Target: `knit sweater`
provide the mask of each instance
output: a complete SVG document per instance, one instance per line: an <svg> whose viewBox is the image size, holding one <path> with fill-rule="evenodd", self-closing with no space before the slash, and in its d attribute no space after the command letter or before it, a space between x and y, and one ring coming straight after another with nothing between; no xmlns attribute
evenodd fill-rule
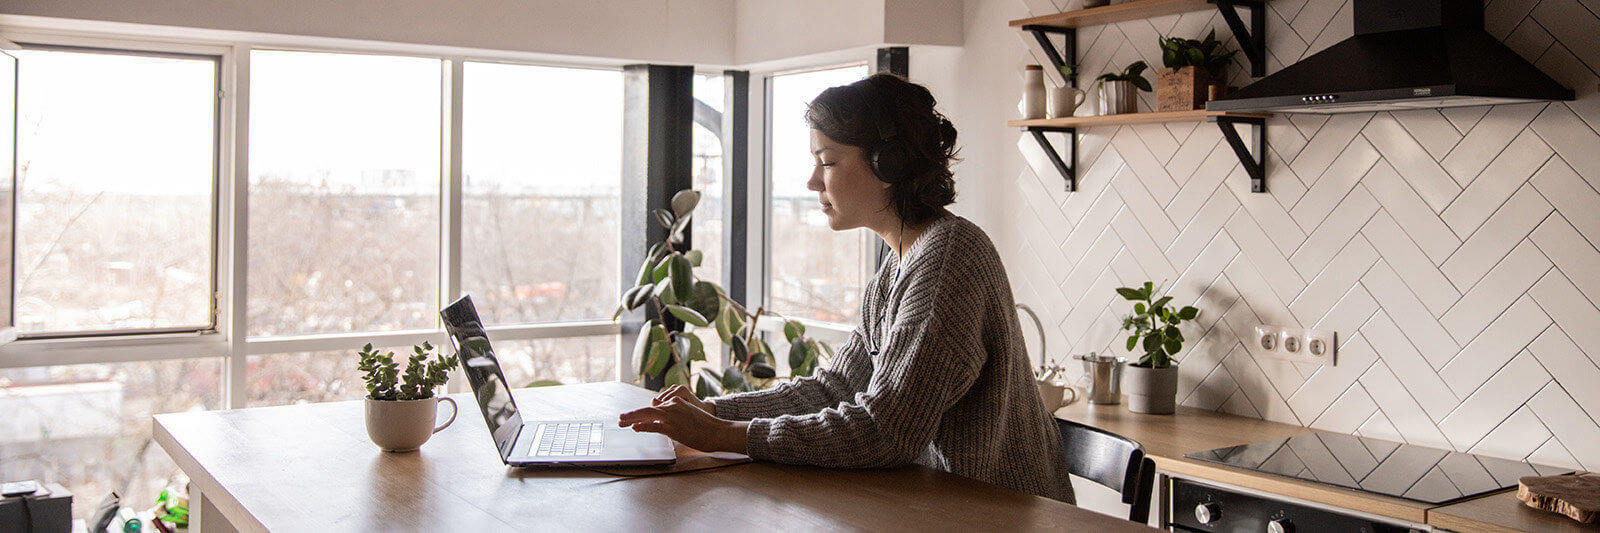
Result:
<svg viewBox="0 0 1600 533"><path fill-rule="evenodd" d="M1067 502L1074 502L1058 428L1044 408L1032 375L1005 271L991 241L977 225L959 216L946 215L932 222L901 257L891 254L865 288L860 323L825 368L766 390L710 399L719 418L748 421L747 454L758 460L843 468L891 467L917 463L1010 488Z"/></svg>

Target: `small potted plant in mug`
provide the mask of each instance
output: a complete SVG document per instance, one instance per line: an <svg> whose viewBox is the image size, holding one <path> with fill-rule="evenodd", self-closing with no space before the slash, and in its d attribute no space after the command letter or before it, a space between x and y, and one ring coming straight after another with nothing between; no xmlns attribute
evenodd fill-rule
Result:
<svg viewBox="0 0 1600 533"><path fill-rule="evenodd" d="M1182 322L1192 320L1198 316L1199 310L1191 305L1175 310L1168 307L1172 296L1154 297L1160 292L1151 281L1138 288L1117 288L1117 293L1125 299L1134 303L1133 312L1123 318L1122 329L1133 332L1126 341L1129 352L1140 349L1144 352L1137 362L1127 365L1123 387L1128 396L1128 409L1134 412L1154 414L1170 414L1174 412L1178 367L1171 357L1181 351L1185 340L1178 327Z"/></svg>
<svg viewBox="0 0 1600 533"><path fill-rule="evenodd" d="M457 414L457 406L453 399L446 397L436 397L434 391L448 380L448 371L456 367L458 359L453 355L434 354L432 345L425 342L420 346L413 346L413 353L407 359L405 368L402 373L393 352L381 353L369 343L360 351L358 368L362 371L368 394L365 400L365 421L369 438L382 449L389 452L407 452L416 450L434 434L452 424ZM443 425L434 425L439 400L449 402L453 408L450 417Z"/></svg>

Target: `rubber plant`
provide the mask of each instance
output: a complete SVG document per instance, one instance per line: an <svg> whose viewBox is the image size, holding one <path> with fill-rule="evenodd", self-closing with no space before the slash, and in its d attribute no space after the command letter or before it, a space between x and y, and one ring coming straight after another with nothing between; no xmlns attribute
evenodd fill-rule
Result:
<svg viewBox="0 0 1600 533"><path fill-rule="evenodd" d="M1142 347L1144 352L1135 366L1154 368L1166 368L1172 365L1172 356L1181 351L1185 340L1178 326L1183 322L1195 319L1200 311L1191 305L1175 310L1167 306L1173 298L1168 294L1158 298L1154 296L1160 292L1153 282L1146 281L1140 288L1119 288L1115 291L1126 300L1134 303L1133 312L1123 318L1122 329L1133 333L1128 337L1126 347L1130 352Z"/></svg>
<svg viewBox="0 0 1600 533"><path fill-rule="evenodd" d="M448 371L456 367L458 360L456 355L435 354L432 344L425 342L419 346L413 346L413 353L408 356L404 372L400 372L399 363L395 361L393 352L384 353L374 349L372 344L367 343L359 353L358 369L362 372L369 398L376 400L404 401L432 398L434 391L448 380ZM426 361L431 355L434 361Z"/></svg>
<svg viewBox="0 0 1600 533"><path fill-rule="evenodd" d="M651 246L639 268L635 286L624 292L613 318L645 306L654 312L641 328L632 354L640 380L646 387L657 390L672 385L690 386L699 398L763 389L788 378L809 376L834 353L827 344L805 336L805 325L759 307L753 312L728 297L721 285L698 278L694 270L703 261L703 252L684 246L684 234L699 203L700 193L686 189L672 196L669 209L654 209L650 216L667 231L668 238ZM769 345L757 334L757 323L765 316L774 316L784 321L783 331L790 345L787 356L792 373L784 379L777 376L775 355ZM732 365L720 372L703 366L693 371L692 362L706 361L707 348L692 328L713 328L732 356Z"/></svg>

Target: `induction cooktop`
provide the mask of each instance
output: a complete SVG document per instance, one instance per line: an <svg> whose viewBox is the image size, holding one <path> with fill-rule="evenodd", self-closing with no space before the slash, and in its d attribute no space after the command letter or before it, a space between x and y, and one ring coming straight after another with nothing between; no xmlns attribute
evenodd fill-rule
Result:
<svg viewBox="0 0 1600 533"><path fill-rule="evenodd" d="M1336 433L1314 432L1289 438L1241 445L1187 454L1189 458L1432 504L1442 504L1516 486L1520 477L1566 474L1573 470Z"/></svg>

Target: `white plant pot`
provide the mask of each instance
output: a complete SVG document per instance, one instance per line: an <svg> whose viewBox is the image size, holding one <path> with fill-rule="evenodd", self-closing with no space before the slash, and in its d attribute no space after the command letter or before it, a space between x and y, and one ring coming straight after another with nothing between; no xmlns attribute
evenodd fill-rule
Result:
<svg viewBox="0 0 1600 533"><path fill-rule="evenodd" d="M456 402L449 397L434 397L417 400L383 400L365 399L365 422L369 438L385 452L407 452L417 450L435 433L448 427L456 417ZM451 403L452 413L444 424L434 427L438 403L442 400Z"/></svg>

